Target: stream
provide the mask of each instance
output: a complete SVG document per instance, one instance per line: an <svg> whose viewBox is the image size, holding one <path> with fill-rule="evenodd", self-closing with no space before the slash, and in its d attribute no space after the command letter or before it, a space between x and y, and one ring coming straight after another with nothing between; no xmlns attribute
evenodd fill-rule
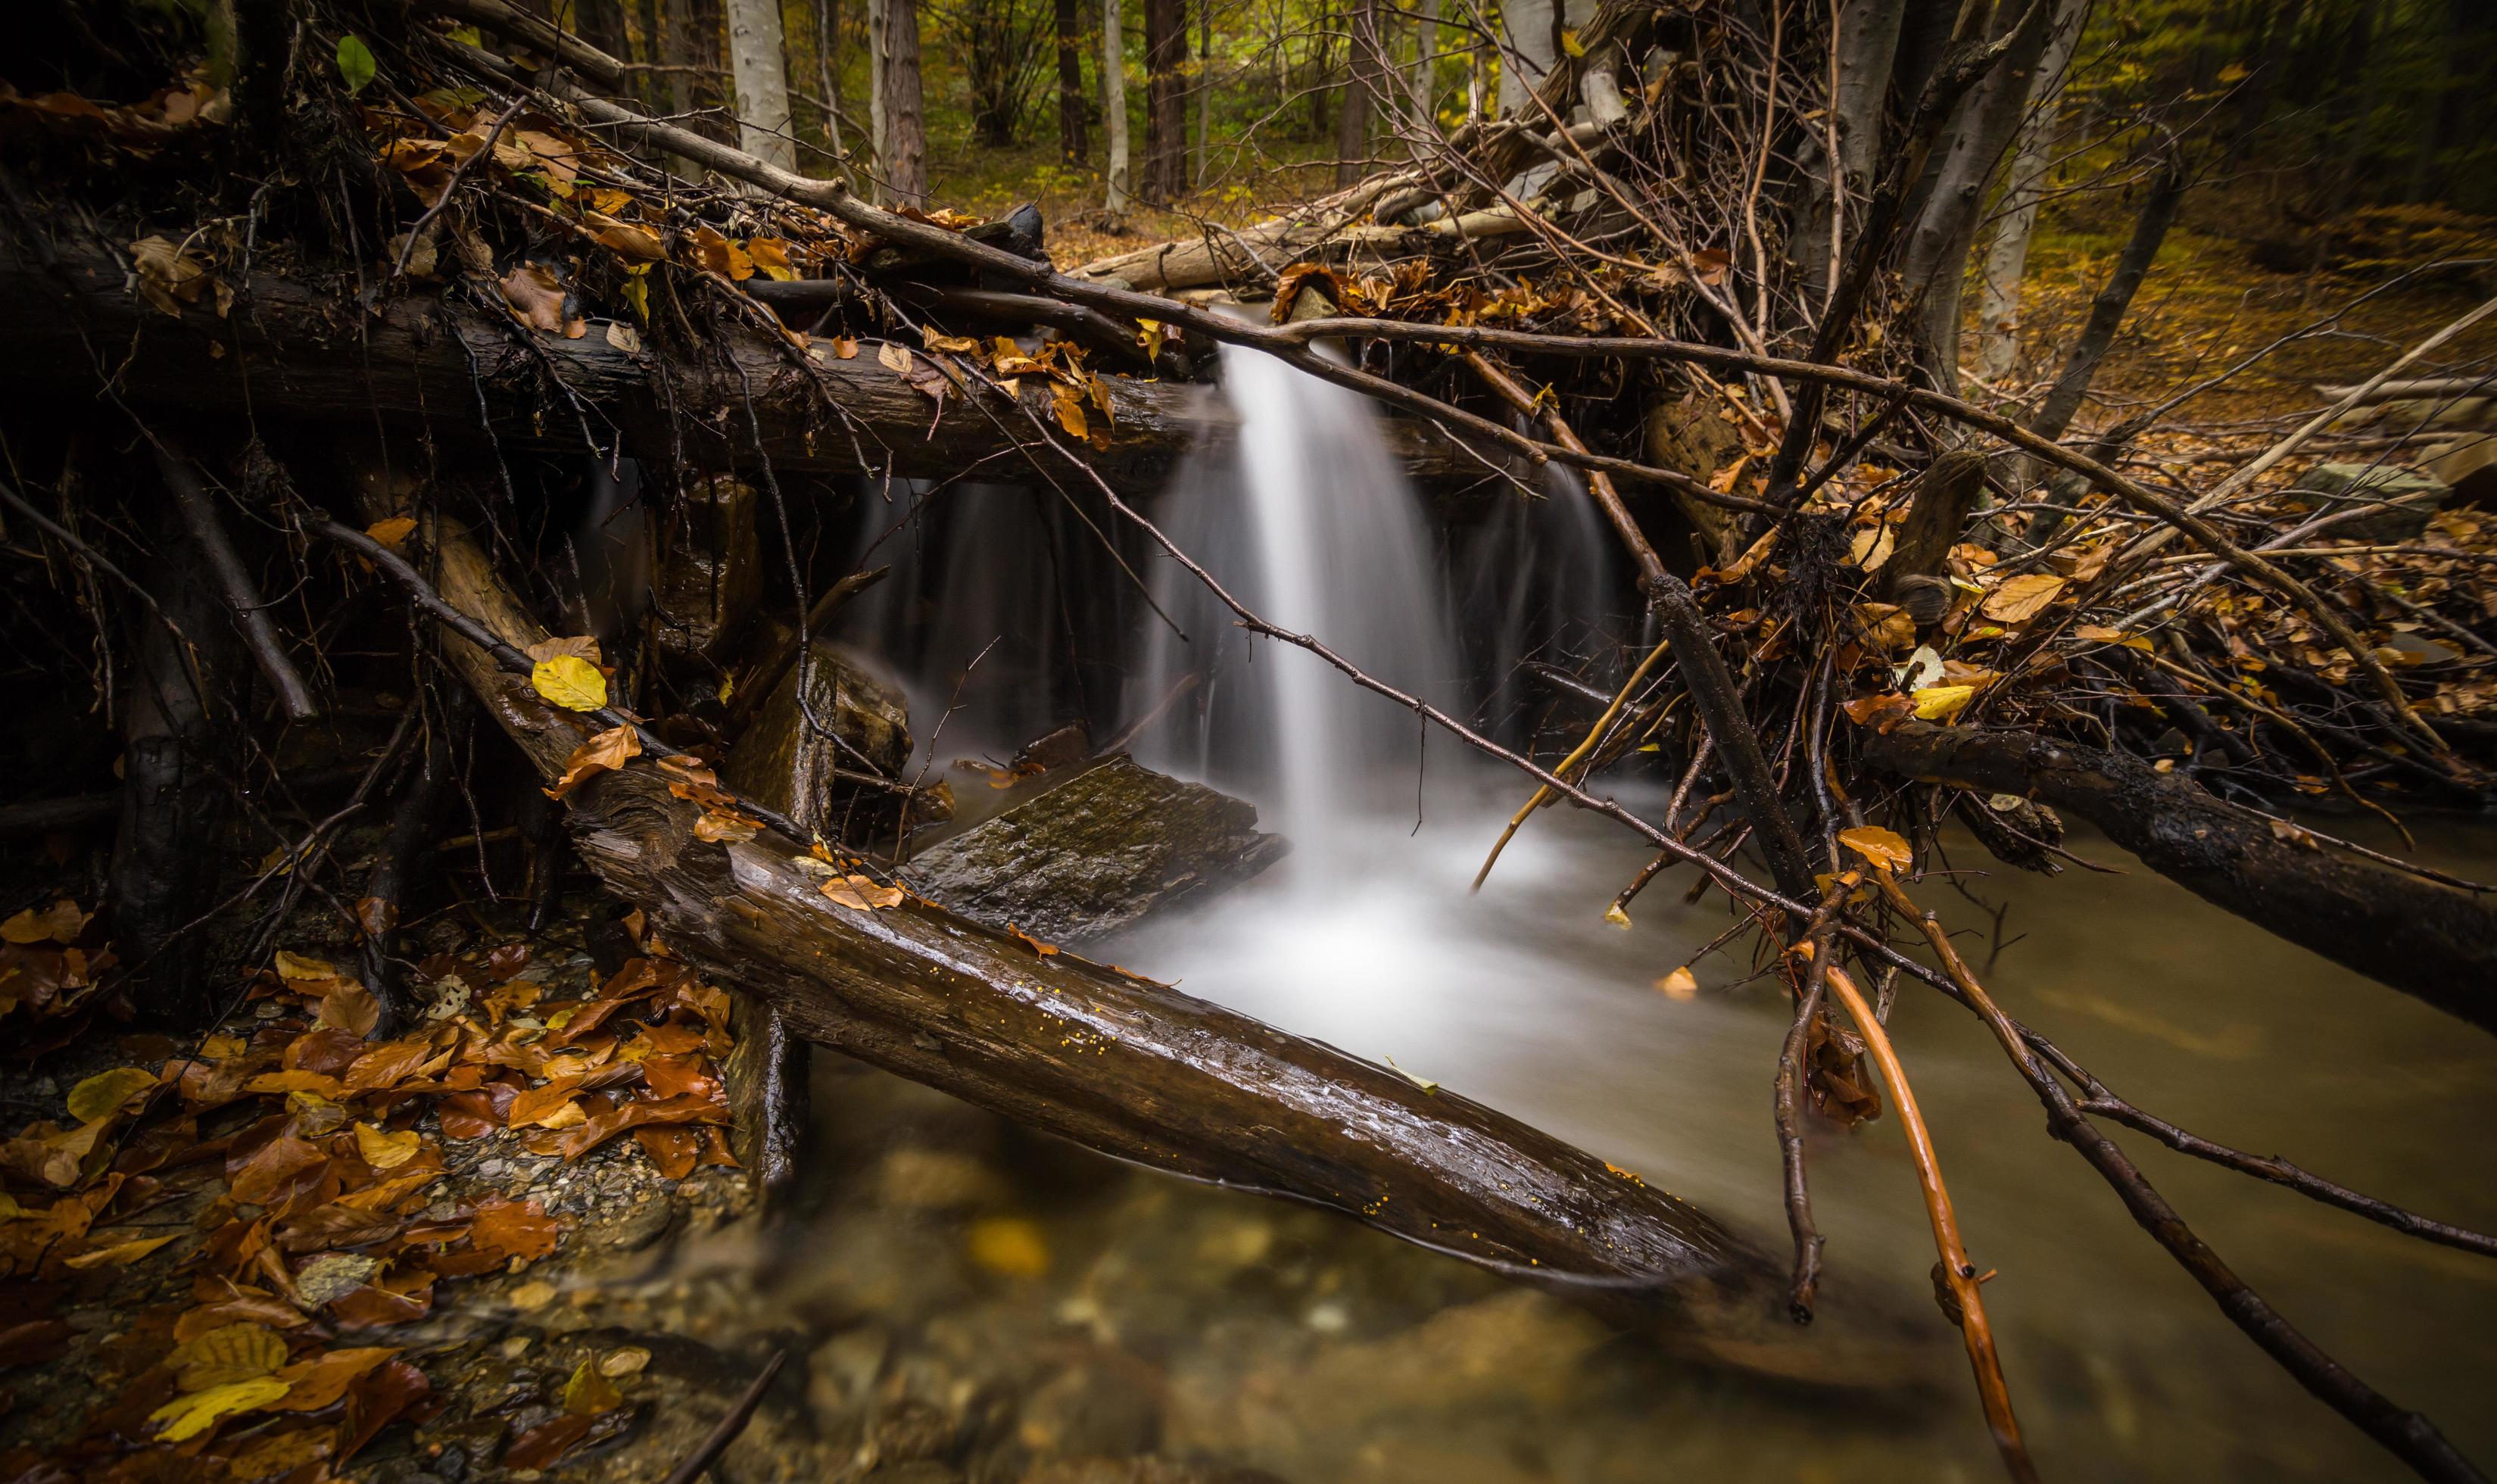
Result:
<svg viewBox="0 0 2497 1484"><path fill-rule="evenodd" d="M1895 1116L1845 1131L1812 1119L1810 1177L1828 1254L1809 1378L1772 1379L1611 1335L1569 1304L1317 1213L1131 1170L1018 1131L939 1095L823 1058L811 1210L765 1280L820 1337L811 1382L828 1405L915 1396L1016 1456L1191 1459L1214 1473L1070 1472L1065 1479L1537 1480L1999 1478L1957 1339L1930 1302L1931 1236ZM1176 562L1158 559L1124 670L1139 760L1243 794L1296 846L1282 866L1222 899L1082 950L1502 1108L1698 1204L1784 1261L1786 1247L1769 1086L1791 1010L1775 977L1753 975L1749 935L1696 964L1697 993L1675 997L1659 982L1730 924L1722 893L1686 905L1687 869L1659 876L1619 930L1599 914L1648 857L1628 832L1565 807L1536 814L1476 895L1468 882L1527 786L1298 651L1246 639ZM1920 887L1996 996L2142 1108L2459 1225L2497 1228L2497 1041L2209 906L2078 831L2070 847L2111 869L2044 879L2000 867L1967 836L1944 834L1950 870ZM2089 1166L2046 1135L2042 1111L1976 1019L1910 983L1890 1018L1970 1243L2030 1448L2050 1479L2401 1478L2400 1466L2276 1369L2133 1221ZM1587 642L1618 575L1577 490L1557 487L1483 557L1438 551L1358 400L1252 355L1225 364L1240 437L1184 471L1155 519L1253 609L1429 699L1484 709L1464 679ZM2428 1412L2467 1455L2496 1458L2497 1267L2120 1134L2120 1141L2201 1235L2300 1329L2397 1403ZM926 580L993 592L998 615L915 654L914 715L960 712L946 754L1030 735L1051 687L971 655L988 632L1059 601L989 535L985 551L931 550ZM2497 872L2497 837L2480 821L2421 820L2419 859L2482 880ZM1651 819L1662 815L1663 784L1626 771L1598 785ZM2381 829L2318 820L2387 850Z"/></svg>

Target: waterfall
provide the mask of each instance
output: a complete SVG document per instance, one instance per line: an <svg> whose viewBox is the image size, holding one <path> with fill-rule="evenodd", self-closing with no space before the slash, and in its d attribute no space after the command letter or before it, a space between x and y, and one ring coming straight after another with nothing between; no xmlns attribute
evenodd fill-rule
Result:
<svg viewBox="0 0 2497 1484"><path fill-rule="evenodd" d="M1530 659L1557 664L1604 684L1616 668L1621 623L1607 601L1627 584L1618 552L1589 492L1575 471L1555 463L1544 467L1540 496L1513 488L1501 493L1496 511L1462 535L1454 561L1469 672L1482 683L1473 717L1488 734L1513 745L1528 745L1538 702L1549 690L1520 668Z"/></svg>
<svg viewBox="0 0 2497 1484"><path fill-rule="evenodd" d="M1238 421L1235 440L1190 458L1158 510L1163 529L1257 615L1290 631L1312 635L1375 679L1446 706L1462 671L1439 571L1414 491L1385 443L1369 401L1257 352L1222 348L1222 388ZM1150 614L1124 709L1131 719L1153 718L1134 742L1147 762L1232 789L1257 801L1309 860L1357 818L1410 805L1425 750L1418 719L1294 646L1248 640L1193 576L1164 558L1153 570L1154 599L1183 633Z"/></svg>

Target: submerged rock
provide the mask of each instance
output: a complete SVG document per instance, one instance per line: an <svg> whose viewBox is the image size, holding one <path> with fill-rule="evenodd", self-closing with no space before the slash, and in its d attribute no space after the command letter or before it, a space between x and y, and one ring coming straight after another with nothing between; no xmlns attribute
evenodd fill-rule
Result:
<svg viewBox="0 0 2497 1484"><path fill-rule="evenodd" d="M907 870L919 892L964 915L999 929L1009 926L1052 942L1103 935L1160 907L1200 898L1247 881L1273 865L1289 849L1284 838L1256 831L1254 806L1206 787L1161 775L1120 756L1063 777L996 815L918 852Z"/></svg>

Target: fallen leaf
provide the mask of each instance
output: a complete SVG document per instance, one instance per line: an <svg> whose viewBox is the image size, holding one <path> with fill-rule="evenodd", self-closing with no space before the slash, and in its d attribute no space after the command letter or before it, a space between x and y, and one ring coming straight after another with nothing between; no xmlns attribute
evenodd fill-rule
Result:
<svg viewBox="0 0 2497 1484"><path fill-rule="evenodd" d="M350 1384L346 1418L339 1431L340 1440L336 1457L341 1464L364 1447L382 1429L430 1395L431 1385L422 1371L405 1361L393 1358L354 1377Z"/></svg>
<svg viewBox="0 0 2497 1484"><path fill-rule="evenodd" d="M264 1409L287 1395L288 1385L266 1375L187 1394L150 1412L148 1420L164 1424L159 1436L165 1441L178 1442L204 1433L228 1416Z"/></svg>
<svg viewBox="0 0 2497 1484"><path fill-rule="evenodd" d="M397 516L377 521L366 528L365 534L381 545L394 551L397 550L417 527L418 521L413 517Z"/></svg>
<svg viewBox="0 0 2497 1484"><path fill-rule="evenodd" d="M342 1398L359 1378L391 1361L400 1351L394 1347L368 1346L334 1349L273 1369L274 1375L290 1384L290 1396L270 1409L285 1411L313 1411L330 1405Z"/></svg>
<svg viewBox="0 0 2497 1484"><path fill-rule="evenodd" d="M641 755L643 750L637 730L629 725L620 725L590 737L568 757L563 774L553 787L545 791L552 798L560 799L598 773L621 769L629 759Z"/></svg>
<svg viewBox="0 0 2497 1484"><path fill-rule="evenodd" d="M1905 695L1882 695L1852 700L1843 704L1842 709L1854 724L1873 727L1877 732L1885 734L1916 713L1916 703Z"/></svg>
<svg viewBox="0 0 2497 1484"><path fill-rule="evenodd" d="M1656 981L1655 987L1671 999L1685 1001L1695 998L1698 989L1696 978L1691 968L1686 965L1674 969L1667 975Z"/></svg>
<svg viewBox="0 0 2497 1484"><path fill-rule="evenodd" d="M885 341L878 347L877 358L879 363L899 375L908 376L913 366L913 359L908 349L895 342Z"/></svg>
<svg viewBox="0 0 2497 1484"><path fill-rule="evenodd" d="M2310 831L2285 819L2271 819L2269 823L2270 831L2275 838L2302 849L2320 852L2323 848L2320 839Z"/></svg>
<svg viewBox="0 0 2497 1484"><path fill-rule="evenodd" d="M1632 921L1618 901L1608 905L1603 915L1603 921L1610 925L1623 930L1629 930L1632 926Z"/></svg>
<svg viewBox="0 0 2497 1484"><path fill-rule="evenodd" d="M2067 585L2067 579L2049 574L2028 574L2007 579L1993 589L1979 607L1984 616L2007 623L2024 621L2052 603Z"/></svg>
<svg viewBox="0 0 2497 1484"><path fill-rule="evenodd" d="M110 1266L116 1267L132 1264L176 1239L178 1234L130 1241L91 1250L67 1259L66 1266L73 1269L84 1271Z"/></svg>
<svg viewBox="0 0 2497 1484"><path fill-rule="evenodd" d="M359 1121L353 1129L360 1153L366 1163L377 1170L395 1170L415 1156L422 1146L422 1137L416 1130L389 1131Z"/></svg>
<svg viewBox="0 0 2497 1484"><path fill-rule="evenodd" d="M1912 694L1916 717L1923 720L1948 723L1964 709L1975 694L1976 687L1969 684L1944 684L1919 688Z"/></svg>
<svg viewBox="0 0 2497 1484"><path fill-rule="evenodd" d="M905 898L901 888L879 884L869 877L859 874L849 874L826 881L820 889L822 894L837 904L859 910L886 909L899 905Z"/></svg>
<svg viewBox="0 0 2497 1484"><path fill-rule="evenodd" d="M763 272L768 278L777 281L793 281L799 276L787 258L785 240L774 237L755 237L745 244L745 251L754 268Z"/></svg>
<svg viewBox="0 0 2497 1484"><path fill-rule="evenodd" d="M700 1139L693 1129L680 1125L647 1125L633 1130L636 1139L663 1177L670 1180L683 1180L694 1171Z"/></svg>
<svg viewBox="0 0 2497 1484"><path fill-rule="evenodd" d="M1073 438L1089 440L1089 426L1085 412L1085 400L1079 389L1054 382L1049 384L1056 415L1062 429Z"/></svg>
<svg viewBox="0 0 2497 1484"><path fill-rule="evenodd" d="M1839 842L1876 864L1895 870L1912 867L1913 855L1911 843L1895 832L1882 827L1863 826L1841 832L1837 837Z"/></svg>
<svg viewBox="0 0 2497 1484"><path fill-rule="evenodd" d="M1010 926L1007 931L1010 937L1037 957L1045 958L1057 955L1059 951L1056 945L1041 941Z"/></svg>
<svg viewBox="0 0 2497 1484"><path fill-rule="evenodd" d="M140 294L160 311L178 318L185 306L192 305L219 286L205 265L165 237L153 236L129 243Z"/></svg>
<svg viewBox="0 0 2497 1484"><path fill-rule="evenodd" d="M610 1378L602 1374L594 1359L585 1357L577 1366L562 1390L562 1405L567 1414L584 1417L594 1416L622 1405L622 1395Z"/></svg>
<svg viewBox="0 0 2497 1484"><path fill-rule="evenodd" d="M566 330L566 292L553 266L542 263L526 262L516 264L496 284L516 319L527 327L550 333L563 333Z"/></svg>
<svg viewBox="0 0 2497 1484"><path fill-rule="evenodd" d="M967 1252L974 1263L995 1275L1017 1279L1033 1279L1046 1275L1050 1266L1050 1253L1045 1235L1036 1223L1021 1217L987 1217L974 1222L967 1233Z"/></svg>
<svg viewBox="0 0 2497 1484"><path fill-rule="evenodd" d="M743 281L755 273L755 263L748 254L710 226L697 223L692 239L697 262L704 268L733 281Z"/></svg>
<svg viewBox="0 0 2497 1484"><path fill-rule="evenodd" d="M473 1247L504 1259L515 1257L532 1260L552 1254L557 1247L558 1224L536 1200L519 1201L497 1198L479 1204L469 1235Z"/></svg>
<svg viewBox="0 0 2497 1484"><path fill-rule="evenodd" d="M627 354L637 354L641 348L640 332L630 324L620 320L610 320L603 334L609 346Z"/></svg>
<svg viewBox="0 0 2497 1484"><path fill-rule="evenodd" d="M376 996L359 982L343 979L333 982L333 986L319 1001L318 1025L341 1029L360 1037L370 1034L380 1023L380 1005Z"/></svg>
<svg viewBox="0 0 2497 1484"><path fill-rule="evenodd" d="M499 1462L500 1468L507 1472L522 1470L545 1470L560 1460L564 1454L587 1436L592 1418L567 1414L528 1429L514 1438Z"/></svg>
<svg viewBox="0 0 2497 1484"><path fill-rule="evenodd" d="M342 971L334 964L323 960L299 955L280 949L274 956L273 966L280 978L291 983L304 983L344 977Z"/></svg>
<svg viewBox="0 0 2497 1484"><path fill-rule="evenodd" d="M555 705L577 711L593 711L605 707L608 700L606 678L598 669L585 660L572 654L559 654L535 664L530 680L538 694Z"/></svg>
<svg viewBox="0 0 2497 1484"><path fill-rule="evenodd" d="M0 924L0 940L24 947L48 940L65 945L75 942L91 915L80 911L74 900L64 897L43 909L26 908Z"/></svg>
<svg viewBox="0 0 2497 1484"><path fill-rule="evenodd" d="M707 809L696 820L693 832L697 838L712 842L741 842L752 839L762 831L762 821L730 810Z"/></svg>
<svg viewBox="0 0 2497 1484"><path fill-rule="evenodd" d="M270 1328L260 1323L238 1322L214 1328L178 1345L164 1362L176 1373L177 1382L185 1392L197 1392L274 1373L287 1363L289 1350L285 1341Z"/></svg>
<svg viewBox="0 0 2497 1484"><path fill-rule="evenodd" d="M600 1374L612 1378L619 1378L637 1373L647 1368L653 1356L648 1349L638 1346L623 1346L606 1353L598 1358L597 1368Z"/></svg>
<svg viewBox="0 0 2497 1484"><path fill-rule="evenodd" d="M160 1085L159 1074L142 1068L125 1067L95 1074L80 1081L70 1093L66 1103L71 1117L80 1123L89 1123L120 1112L136 1098Z"/></svg>

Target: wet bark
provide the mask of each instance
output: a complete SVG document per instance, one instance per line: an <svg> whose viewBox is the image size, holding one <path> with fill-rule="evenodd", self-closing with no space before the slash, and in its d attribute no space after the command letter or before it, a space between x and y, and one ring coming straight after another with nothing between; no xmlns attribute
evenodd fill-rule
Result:
<svg viewBox="0 0 2497 1484"><path fill-rule="evenodd" d="M1990 793L2020 793L2082 816L2151 868L2237 916L2484 1029L2497 1030L2497 985L2487 970L2497 960L2497 898L2447 885L2324 844L2303 831L2227 805L2178 775L2159 774L2139 759L2027 734L1908 723L1885 736L1866 734L1862 755L1873 765L1905 776Z"/></svg>

